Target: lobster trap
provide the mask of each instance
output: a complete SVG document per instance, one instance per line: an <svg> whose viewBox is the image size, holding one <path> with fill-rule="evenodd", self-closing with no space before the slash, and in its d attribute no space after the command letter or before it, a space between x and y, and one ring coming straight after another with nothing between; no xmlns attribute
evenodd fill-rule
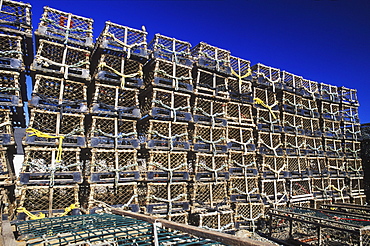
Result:
<svg viewBox="0 0 370 246"><path fill-rule="evenodd" d="M133 181L140 180L140 176L138 163L137 158L137 150L133 149L132 150L120 149L103 149L93 148L91 151L90 177L89 182L92 183L113 183L117 184L118 182Z"/></svg>
<svg viewBox="0 0 370 246"><path fill-rule="evenodd" d="M186 65L179 64L175 62L157 58L151 61L145 68L146 75L145 78L145 83L146 87L152 86L155 87L161 87L167 89L191 93L193 92L193 80L191 72L191 67Z"/></svg>
<svg viewBox="0 0 370 246"><path fill-rule="evenodd" d="M242 59L237 57L231 56L230 59L231 72L233 76L228 78L228 87L230 98L240 102L251 103L253 102L252 93L252 85L251 81L252 75L250 67L250 61Z"/></svg>
<svg viewBox="0 0 370 246"><path fill-rule="evenodd" d="M176 122L168 121L154 120L150 119L139 123L139 137L143 139L146 143L146 148L151 149L169 150L184 151L190 150L189 138L188 129L188 123L184 122Z"/></svg>
<svg viewBox="0 0 370 246"><path fill-rule="evenodd" d="M150 151L148 154L149 156L147 164L147 180L160 181L165 181L171 183L174 181L184 181L189 179L189 172L187 156L187 152L163 151Z"/></svg>
<svg viewBox="0 0 370 246"><path fill-rule="evenodd" d="M155 215L156 217L165 219L169 221L171 221L182 224L187 225L188 225L188 220L189 222L188 216L189 218L189 213L187 212L179 212L175 213L167 214ZM171 228L170 231L172 231Z"/></svg>
<svg viewBox="0 0 370 246"><path fill-rule="evenodd" d="M56 145L62 140L63 146L70 147L81 147L85 146L84 123L84 114L65 113L48 111L46 110L32 109L30 118L29 127L30 129L26 131L26 137L23 144L30 145ZM52 134L53 138L49 138ZM45 134L50 136L44 136ZM59 138L63 137L63 139Z"/></svg>
<svg viewBox="0 0 370 246"><path fill-rule="evenodd" d="M25 156L20 175L20 184L25 185L43 185L47 184L51 186L62 184L73 184L82 182L82 163L80 160L80 148L63 148L62 152L58 148L42 147L25 147Z"/></svg>
<svg viewBox="0 0 370 246"><path fill-rule="evenodd" d="M296 179L288 179L289 200L289 202L294 202L311 200L314 198L313 195L311 187L311 182L310 178L300 178Z"/></svg>
<svg viewBox="0 0 370 246"><path fill-rule="evenodd" d="M146 42L147 33L144 28L141 30L136 29L106 21L104 29L100 34L97 40L97 44L99 48L112 50L124 53L129 58L132 56L136 58L139 57L143 58L147 58L147 40Z"/></svg>
<svg viewBox="0 0 370 246"><path fill-rule="evenodd" d="M212 97L223 100L229 100L228 85L228 77L217 73L212 71L209 71L198 68L195 71L193 75L194 80L193 82L195 86L195 90L194 91L196 96Z"/></svg>
<svg viewBox="0 0 370 246"><path fill-rule="evenodd" d="M52 109L61 108L65 111L67 111L79 113L83 113L87 112L87 86L83 83L65 79L41 75L37 74L35 77L34 88L32 94L32 98L30 102L29 106L38 108L43 109Z"/></svg>
<svg viewBox="0 0 370 246"><path fill-rule="evenodd" d="M96 210L101 210L107 207L113 207L124 208L122 209L128 208L134 212L139 212L138 191L138 186L136 182L130 182L126 183L120 183L116 185L110 184L90 184L90 192L88 200L88 210L92 213L96 212Z"/></svg>
<svg viewBox="0 0 370 246"><path fill-rule="evenodd" d="M274 207L283 205L284 207L288 198L288 194L286 190L286 180L284 179L263 179L261 180L260 181L260 189L262 198L265 204L270 205Z"/></svg>
<svg viewBox="0 0 370 246"><path fill-rule="evenodd" d="M316 100L312 100L307 98L302 98L302 102L301 107L297 113L305 117L312 118L319 118L320 116L320 111Z"/></svg>
<svg viewBox="0 0 370 246"><path fill-rule="evenodd" d="M252 105L248 104L244 104L233 102L227 102L226 111L225 117L229 125L244 126L254 126L254 122L252 112Z"/></svg>
<svg viewBox="0 0 370 246"><path fill-rule="evenodd" d="M319 83L320 87L321 98L322 100L331 102L336 103L340 103L339 88L336 86L328 84L323 83Z"/></svg>
<svg viewBox="0 0 370 246"><path fill-rule="evenodd" d="M257 108L256 111L255 122L259 131L263 131L270 132L279 133L283 131L281 124L280 115L279 111Z"/></svg>
<svg viewBox="0 0 370 246"><path fill-rule="evenodd" d="M146 206L146 213L153 214L170 214L178 212L185 211L189 209L189 204L187 190L187 182L178 182L174 183L147 183Z"/></svg>
<svg viewBox="0 0 370 246"><path fill-rule="evenodd" d="M255 202L260 201L260 191L258 185L258 177L256 176L252 177L244 176L246 177L240 176L234 176L230 178L229 183L229 190L230 198L231 202Z"/></svg>
<svg viewBox="0 0 370 246"><path fill-rule="evenodd" d="M341 106L340 115L340 119L345 122L347 122L360 123L358 111L358 106L355 106L343 104Z"/></svg>
<svg viewBox="0 0 370 246"><path fill-rule="evenodd" d="M229 172L231 176L256 176L258 173L256 161L256 156L254 152L245 153L240 151L229 150Z"/></svg>
<svg viewBox="0 0 370 246"><path fill-rule="evenodd" d="M13 126L12 128L11 114L10 110L6 109L0 109L0 145L4 146L9 145L14 145Z"/></svg>
<svg viewBox="0 0 370 246"><path fill-rule="evenodd" d="M319 156L323 156L324 154L324 148L322 138L318 137L305 137L305 146L306 156L310 156L314 157Z"/></svg>
<svg viewBox="0 0 370 246"><path fill-rule="evenodd" d="M281 135L280 133L276 133L264 132L259 131L257 134L257 143L258 153L264 155L269 155L282 156L284 153L283 148L283 144L281 140Z"/></svg>
<svg viewBox="0 0 370 246"><path fill-rule="evenodd" d="M230 74L230 51L219 48L208 44L203 42L201 42L195 46L191 50L191 54L196 61L197 66L206 69L219 72L219 73Z"/></svg>
<svg viewBox="0 0 370 246"><path fill-rule="evenodd" d="M321 137L322 135L322 130L320 126L320 120L316 118L302 117L302 127L306 136L317 137Z"/></svg>
<svg viewBox="0 0 370 246"><path fill-rule="evenodd" d="M341 87L339 87L339 94L341 102L341 103L346 104L350 104L354 106L359 106L359 104L357 95L357 91L358 90L354 89L347 88L343 86Z"/></svg>
<svg viewBox="0 0 370 246"><path fill-rule="evenodd" d="M46 217L58 217L66 211L64 210L70 206L70 205L78 203L78 194L79 188L77 184L73 185L56 185L52 187L44 186L20 186L20 199L19 206L24 208L28 211L37 216L40 212L46 215ZM18 220L26 220L27 215L22 212L17 214Z"/></svg>
<svg viewBox="0 0 370 246"><path fill-rule="evenodd" d="M138 133L136 129L136 120L121 119L117 118L112 118L96 116L92 116L91 128L89 130L87 140L89 147L94 148L118 148L123 149L139 148Z"/></svg>
<svg viewBox="0 0 370 246"><path fill-rule="evenodd" d="M8 106L23 107L22 97L22 93L21 90L23 90L24 89L22 84L20 73L14 71L10 71L0 70L0 106Z"/></svg>
<svg viewBox="0 0 370 246"><path fill-rule="evenodd" d="M101 84L95 84L95 91L92 100L91 108L90 112L93 114L114 116L132 118L140 118L141 116L139 106L139 90L131 88L122 88L118 86L109 85Z"/></svg>
<svg viewBox="0 0 370 246"><path fill-rule="evenodd" d="M352 176L363 176L363 170L362 159L360 158L345 158L344 161L345 166L347 175Z"/></svg>
<svg viewBox="0 0 370 246"><path fill-rule="evenodd" d="M306 137L304 136L295 135L291 134L285 134L283 137L283 141L286 155L293 156L304 156L306 153L306 149L305 151L306 145Z"/></svg>
<svg viewBox="0 0 370 246"><path fill-rule="evenodd" d="M260 87L272 87L272 91L276 92L275 91L275 89L282 89L282 82L281 78L280 69L275 68L261 64L262 63L258 63L251 67L253 76L255 78L255 84Z"/></svg>
<svg viewBox="0 0 370 246"><path fill-rule="evenodd" d="M226 126L227 124L227 120L225 119L227 116L227 103L221 101L196 97L194 102L193 113L194 122L197 123L214 126Z"/></svg>
<svg viewBox="0 0 370 246"><path fill-rule="evenodd" d="M310 157L306 157L307 161L307 165L311 177L318 177L327 176L328 174L328 170L327 163L325 157L321 157L314 156Z"/></svg>
<svg viewBox="0 0 370 246"><path fill-rule="evenodd" d="M236 229L242 229L253 230L257 229L259 220L264 218L265 217L266 205L262 203L258 202L254 202L250 203L233 203L233 207L235 224Z"/></svg>
<svg viewBox="0 0 370 246"><path fill-rule="evenodd" d="M24 70L23 57L22 46L21 41L22 43L22 38L18 36L8 35L4 34L0 34L0 67L4 69L8 69L21 71Z"/></svg>
<svg viewBox="0 0 370 246"><path fill-rule="evenodd" d="M343 151L342 142L341 140L324 138L323 141L324 149L326 152L326 156L331 157L342 157L343 155Z"/></svg>
<svg viewBox="0 0 370 246"><path fill-rule="evenodd" d="M194 163L193 169L195 173L195 181L213 181L229 179L229 175L228 154L218 154L198 153L194 153L195 157L193 157Z"/></svg>
<svg viewBox="0 0 370 246"><path fill-rule="evenodd" d="M323 136L329 138L342 139L343 137L342 130L340 126L341 125L339 121L336 121L323 119L322 124L322 128Z"/></svg>
<svg viewBox="0 0 370 246"><path fill-rule="evenodd" d="M93 61L97 61L94 74L94 78L99 81L97 83L106 84L120 86L122 89L128 87L139 88L143 88L143 64L139 61L127 58L127 57L108 50L106 51L102 51L101 54L98 52L93 54Z"/></svg>
<svg viewBox="0 0 370 246"><path fill-rule="evenodd" d="M354 196L363 195L365 190L365 186L364 177L360 176L362 177L349 177L348 180L348 191L351 196Z"/></svg>
<svg viewBox="0 0 370 246"><path fill-rule="evenodd" d="M89 58L90 56L90 52L86 50L65 45L45 40L39 40L39 43L34 61L30 69L46 74L62 76L66 79L72 77L78 79L89 80L90 78L89 70L90 66Z"/></svg>
<svg viewBox="0 0 370 246"><path fill-rule="evenodd" d="M0 19L2 20L0 26L2 29L11 32L15 32L21 34L25 34L32 35L31 10L31 6L32 5L16 1L9 0L5 0L2 2Z"/></svg>
<svg viewBox="0 0 370 246"><path fill-rule="evenodd" d="M11 160L9 157L8 149L4 147L0 147L0 185L5 186L11 183L13 179L13 173Z"/></svg>
<svg viewBox="0 0 370 246"><path fill-rule="evenodd" d="M324 119L332 120L336 121L340 121L340 109L339 104L335 103L322 101L321 104L321 117Z"/></svg>
<svg viewBox="0 0 370 246"><path fill-rule="evenodd" d="M189 190L190 198L192 202L192 212L199 212L206 211L210 209L219 208L228 208L228 185L226 181L220 181L218 182L199 182L191 183Z"/></svg>
<svg viewBox="0 0 370 246"><path fill-rule="evenodd" d="M352 201L353 204L360 205L365 205L367 204L367 200L366 195L356 195L358 196L353 196L351 197Z"/></svg>
<svg viewBox="0 0 370 246"><path fill-rule="evenodd" d="M227 129L227 136L226 136L228 148L229 150L242 151L246 154L249 152L255 151L255 146L253 136L253 129L251 128L238 127L228 126Z"/></svg>
<svg viewBox="0 0 370 246"><path fill-rule="evenodd" d="M190 217L190 224L206 229L214 231L223 232L223 233L234 232L235 228L234 221L234 213L231 209L227 211L218 211L202 213L192 214Z"/></svg>
<svg viewBox="0 0 370 246"><path fill-rule="evenodd" d="M291 92L283 91L282 94L282 98L281 100L282 104L281 106L283 111L292 114L298 114L301 112L302 106L302 96L299 95Z"/></svg>
<svg viewBox="0 0 370 246"><path fill-rule="evenodd" d="M176 121L191 121L192 119L190 104L190 100L191 96L187 94L154 88L151 90L147 91L142 95L141 102L142 112L144 116L148 115L156 119L160 119Z"/></svg>
<svg viewBox="0 0 370 246"><path fill-rule="evenodd" d="M346 157L353 158L360 158L361 144L361 142L357 141L348 140L344 140L343 143L343 153Z"/></svg>
<svg viewBox="0 0 370 246"><path fill-rule="evenodd" d="M361 126L359 123L345 122L343 120L341 128L343 137L348 140L350 140L359 141L361 137Z"/></svg>
<svg viewBox="0 0 370 246"><path fill-rule="evenodd" d="M270 178L274 179L275 178L279 178L277 179L284 177L288 170L287 169L286 158L282 156L261 155L257 160L257 165L260 171L261 176L265 178Z"/></svg>
<svg viewBox="0 0 370 246"><path fill-rule="evenodd" d="M314 100L319 99L321 99L321 97L319 89L320 87L318 82L313 81L306 79L302 79L298 85L297 86L296 90L297 94L301 95L304 97L309 98Z"/></svg>
<svg viewBox="0 0 370 246"><path fill-rule="evenodd" d="M191 66L193 61L190 59L190 52L191 44L188 42L169 37L160 34L156 34L149 44L149 48L152 52L154 57L157 58L173 62L184 65Z"/></svg>
<svg viewBox="0 0 370 246"><path fill-rule="evenodd" d="M44 11L37 30L35 34L54 41L57 41L63 44L67 44L81 46L85 46L92 47L93 43L93 19L79 16L70 13L64 12L45 6Z"/></svg>
<svg viewBox="0 0 370 246"><path fill-rule="evenodd" d="M290 91L288 92L283 91L285 92L282 93L286 93L290 94L289 92L297 92L296 91L296 90L302 82L303 78L304 77L300 76L290 73L286 71L282 71L280 75L281 76L282 86L283 90ZM289 102L293 102L294 104L294 100ZM296 103L295 105L297 105Z"/></svg>
<svg viewBox="0 0 370 246"><path fill-rule="evenodd" d="M194 128L194 132L192 137L193 139L193 147L194 151L203 152L223 153L227 152L227 146L226 135L227 129L224 127L213 127L202 125L196 124Z"/></svg>
<svg viewBox="0 0 370 246"><path fill-rule="evenodd" d="M284 175L291 178L304 177L308 177L309 175L309 170L308 163L306 157L296 156L285 156L286 160L285 160L287 167L287 173Z"/></svg>
<svg viewBox="0 0 370 246"><path fill-rule="evenodd" d="M257 108L262 109L266 109L266 108L270 110L270 109L275 111L279 110L279 104L276 97L276 93L270 90L262 88L254 87L253 97L255 102L254 106ZM263 103L259 103L256 99L260 99L262 102Z"/></svg>
<svg viewBox="0 0 370 246"><path fill-rule="evenodd" d="M331 177L342 177L346 176L346 163L344 162L344 158L327 158L327 168L329 173Z"/></svg>

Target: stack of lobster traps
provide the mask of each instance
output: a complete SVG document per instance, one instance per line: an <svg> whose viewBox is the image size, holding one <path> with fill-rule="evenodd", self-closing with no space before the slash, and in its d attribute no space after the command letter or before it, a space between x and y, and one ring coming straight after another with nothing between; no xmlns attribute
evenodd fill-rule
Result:
<svg viewBox="0 0 370 246"><path fill-rule="evenodd" d="M32 97L29 103L29 113L30 119L23 142L25 155L20 174L19 183L20 200L18 214L18 218L22 218L27 215L32 218L51 217L65 214L78 207L79 183L83 182L82 171L81 148L86 147L85 138L84 121L87 110L87 85L90 81L89 68L92 45L92 19L87 18L45 7L38 28L35 32L36 46L36 55L31 67L32 82L33 86Z"/></svg>
<svg viewBox="0 0 370 246"><path fill-rule="evenodd" d="M137 158L137 153L140 146L139 133L137 127L137 120L141 118L141 111L139 105L139 93L143 86L143 65L148 59L146 38L147 34L145 30L139 30L113 23L108 21L98 38L93 51L91 72L93 79L88 89L89 115L86 120L87 142L88 148L85 169L85 173L87 183L86 204L83 204L91 213L109 206L128 208L135 212L139 211L139 194L142 190L140 181L142 171Z"/></svg>

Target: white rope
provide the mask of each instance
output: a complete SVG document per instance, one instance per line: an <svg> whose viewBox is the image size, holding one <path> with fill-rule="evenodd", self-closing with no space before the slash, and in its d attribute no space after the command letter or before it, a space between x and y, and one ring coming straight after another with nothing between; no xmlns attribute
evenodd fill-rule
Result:
<svg viewBox="0 0 370 246"><path fill-rule="evenodd" d="M268 82L272 84L273 90L274 93L275 91L275 84L281 82L281 78L277 78L276 80L273 80L267 77L264 73L259 72L255 73L259 76L262 75L264 79L268 81Z"/></svg>
<svg viewBox="0 0 370 246"><path fill-rule="evenodd" d="M166 71L160 70L155 70L157 71L153 71L163 75L164 76L169 78L175 80L175 90L177 91L179 88L179 81L186 80L190 80L193 78L191 77L186 77L184 76L178 77L167 74Z"/></svg>
<svg viewBox="0 0 370 246"><path fill-rule="evenodd" d="M157 135L158 136L162 138L166 139L170 141L170 151L172 151L174 147L173 144L174 140L178 138L180 138L184 136L187 136L188 134L189 133L176 134L172 136L168 137L159 133L160 132L154 131L149 131L148 133Z"/></svg>
<svg viewBox="0 0 370 246"><path fill-rule="evenodd" d="M283 143L279 143L276 147L272 147L268 145L261 139L259 139L259 143L261 143L267 147L269 149L273 151L275 156L279 156L276 151L282 144Z"/></svg>
<svg viewBox="0 0 370 246"><path fill-rule="evenodd" d="M160 163L156 162L150 162L152 163L148 163L148 165L151 165L156 167L162 170L170 173L170 182L168 183L172 183L173 176L173 172L182 168L188 165L186 164L188 163L183 163L176 167L171 169L172 168L167 168L161 165Z"/></svg>
<svg viewBox="0 0 370 246"><path fill-rule="evenodd" d="M198 167L200 167L205 169L206 170L210 172L214 172L215 176L215 179L217 183L218 177L217 171L218 172L224 169L225 168L227 168L227 166L228 165L224 164L219 168L215 169L213 169L207 166L204 163L200 162L200 163L195 165Z"/></svg>
<svg viewBox="0 0 370 246"><path fill-rule="evenodd" d="M221 137L219 140L213 141L206 140L204 139L200 136L195 136L194 139L199 139L204 142L208 144L212 144L211 145L213 149L213 154L216 155L217 153L216 144L221 142L225 140L225 138Z"/></svg>
<svg viewBox="0 0 370 246"><path fill-rule="evenodd" d="M220 113L216 113L212 115L213 114L209 114L206 112L201 108L196 107L195 109L194 107L194 114L197 111L199 111L204 115L211 118L212 122L212 129L215 125L215 117L217 117L221 116L225 114L224 112Z"/></svg>
<svg viewBox="0 0 370 246"><path fill-rule="evenodd" d="M228 142L232 142L242 145L244 149L244 154L246 155L248 151L247 146L249 144L253 141L255 140L252 138L250 139L246 142L244 143L237 141L234 139L228 139Z"/></svg>
<svg viewBox="0 0 370 246"><path fill-rule="evenodd" d="M287 164L285 163L279 170L273 169L270 165L266 164L262 164L263 167L267 167L267 168L278 176L278 181L280 178L280 173L286 168Z"/></svg>
<svg viewBox="0 0 370 246"><path fill-rule="evenodd" d="M155 100L151 101L153 102L160 105L165 108L173 112L173 116L174 118L173 122L176 122L177 117L176 112L179 111L185 110L190 108L190 106L188 106L182 107L182 106L175 108L171 108L173 107L168 106L165 104L160 100Z"/></svg>
<svg viewBox="0 0 370 246"><path fill-rule="evenodd" d="M104 35L104 36L108 36L112 38L113 38L114 41L120 45L125 48L127 48L127 58L130 59L131 51L131 49L137 46L147 45L147 42L144 41L139 43L135 43L131 45L127 45L129 44L123 42L117 38L115 36L113 33L107 33L105 34Z"/></svg>

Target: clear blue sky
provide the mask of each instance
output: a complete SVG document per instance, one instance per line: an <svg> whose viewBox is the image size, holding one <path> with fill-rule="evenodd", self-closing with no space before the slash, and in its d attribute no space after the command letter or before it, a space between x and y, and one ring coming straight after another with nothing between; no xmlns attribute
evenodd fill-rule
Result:
<svg viewBox="0 0 370 246"><path fill-rule="evenodd" d="M250 60L253 65L258 62L297 74L314 81L357 89L360 103L360 115L361 123L370 123L370 73L370 1L366 0L264 0L174 1L167 0L153 1L141 0L135 1L111 0L27 0L33 7L33 25L36 30L44 5L67 12L94 19L94 36L97 37L104 27L105 21L109 20L115 23L139 29L145 24L148 34L148 42L157 33L190 42L194 46L202 41L218 47L230 50L232 55Z"/></svg>

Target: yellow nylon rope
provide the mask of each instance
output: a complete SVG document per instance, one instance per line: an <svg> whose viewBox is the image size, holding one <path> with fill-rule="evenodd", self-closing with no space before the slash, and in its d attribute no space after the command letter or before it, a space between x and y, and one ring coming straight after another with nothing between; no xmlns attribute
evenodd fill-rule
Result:
<svg viewBox="0 0 370 246"><path fill-rule="evenodd" d="M63 149L62 150L62 145L64 137L65 136L53 136L46 133L44 133L36 129L32 128L27 128L26 131L26 133L33 133L28 136L33 136L45 138L58 138L59 140L58 151L55 162L61 162L62 153Z"/></svg>
<svg viewBox="0 0 370 246"><path fill-rule="evenodd" d="M264 107L267 108L275 120L277 119L273 111L272 112L272 107L271 107L266 104L259 98L255 98L253 99L255 103L255 104L259 104Z"/></svg>
<svg viewBox="0 0 370 246"><path fill-rule="evenodd" d="M108 66L105 62L103 62L99 64L98 67L105 67L109 69L116 74L122 78L121 84L121 88L124 89L125 83L125 78L131 78L137 76L138 76L142 77L143 73L141 70L135 73L126 75L121 73L113 68L113 67Z"/></svg>
<svg viewBox="0 0 370 246"><path fill-rule="evenodd" d="M251 75L252 73L251 69L249 67L246 74L244 75L240 75L231 68L231 70L232 74L239 78L239 82L240 84L242 83L242 79Z"/></svg>

